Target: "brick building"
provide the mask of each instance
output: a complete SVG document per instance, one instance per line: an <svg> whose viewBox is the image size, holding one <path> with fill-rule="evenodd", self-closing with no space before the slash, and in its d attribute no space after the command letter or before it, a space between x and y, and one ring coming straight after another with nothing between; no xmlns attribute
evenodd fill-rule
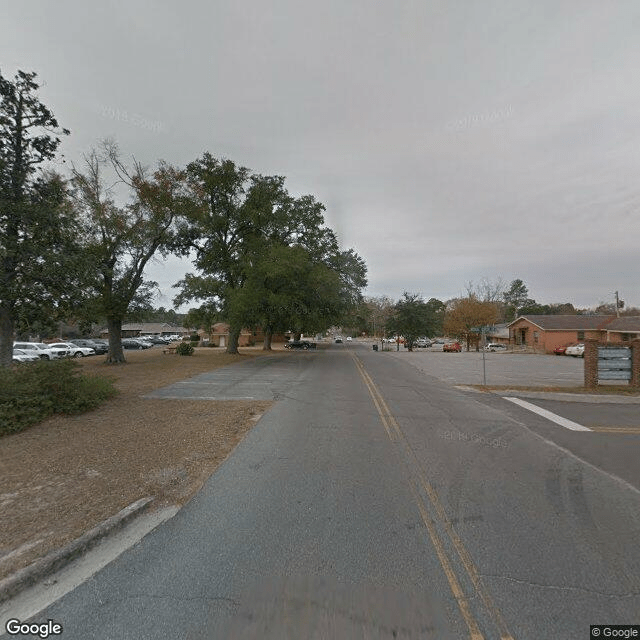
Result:
<svg viewBox="0 0 640 640"><path fill-rule="evenodd" d="M595 339L603 342L607 341L607 329L617 318L613 315L523 315L508 325L509 331L509 344L519 346L526 346L537 352L552 353L556 347L583 342L586 339ZM623 319L635 321L635 325L640 332L640 317L630 317ZM616 334L611 336L612 341L620 334Z"/></svg>
<svg viewBox="0 0 640 640"><path fill-rule="evenodd" d="M625 343L630 342L635 339L640 339L640 317L636 316L626 316L615 319L606 326L606 341L616 343Z"/></svg>
<svg viewBox="0 0 640 640"><path fill-rule="evenodd" d="M215 324L209 337L209 344L221 347L227 347L229 338L229 323L220 322ZM260 329L254 331L244 328L242 330L238 340L238 346L250 346L262 344L264 340L264 332ZM286 342L286 337L282 334L274 334L272 337L272 343ZM203 337L206 338L206 333L198 332L203 333Z"/></svg>
<svg viewBox="0 0 640 640"><path fill-rule="evenodd" d="M143 335L154 335L159 336L176 335L185 336L190 334L187 328L169 323L124 323L121 328L121 337L126 338L134 338ZM105 328L100 331L101 338L108 338L108 330Z"/></svg>

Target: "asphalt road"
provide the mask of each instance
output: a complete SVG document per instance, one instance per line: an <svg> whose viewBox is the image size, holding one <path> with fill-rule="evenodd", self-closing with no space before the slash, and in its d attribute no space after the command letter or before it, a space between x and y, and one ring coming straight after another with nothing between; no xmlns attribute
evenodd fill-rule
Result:
<svg viewBox="0 0 640 640"><path fill-rule="evenodd" d="M498 396L466 392L420 371L402 359L349 343L317 350L253 360L162 391L168 397L277 397L277 402L189 504L90 579L33 618L36 622L51 619L64 625L63 638L459 638L570 639L589 638L589 624L640 624L640 435L631 433L573 432ZM634 423L633 413L616 415L616 407L598 408L597 423Z"/></svg>

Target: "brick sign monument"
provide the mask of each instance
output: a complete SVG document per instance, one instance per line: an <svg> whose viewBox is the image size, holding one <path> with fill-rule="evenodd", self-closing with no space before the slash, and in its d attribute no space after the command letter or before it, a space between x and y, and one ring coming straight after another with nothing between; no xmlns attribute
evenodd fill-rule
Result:
<svg viewBox="0 0 640 640"><path fill-rule="evenodd" d="M584 379L585 387L592 389L597 387L599 381L612 380L627 380L630 386L640 389L640 339L633 340L627 345L621 344L603 343L593 339L586 339L585 343L584 358Z"/></svg>

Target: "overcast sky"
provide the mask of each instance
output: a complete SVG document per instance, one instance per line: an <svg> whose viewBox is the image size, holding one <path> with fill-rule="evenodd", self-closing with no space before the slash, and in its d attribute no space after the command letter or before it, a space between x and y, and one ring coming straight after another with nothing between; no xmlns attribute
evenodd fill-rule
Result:
<svg viewBox="0 0 640 640"><path fill-rule="evenodd" d="M75 162L103 137L114 136L123 151L152 166L160 159L182 166L207 151L246 166L258 173L285 175L292 194L312 193L327 206L326 218L345 248L352 247L365 259L369 270L368 295L399 297L404 289L445 300L462 294L468 281L522 278L538 303L569 302L582 307L612 301L616 289L628 305L640 306L640 3L596 1L371 1L161 1L92 2L73 0L19 2L1 1L0 70L9 78L19 69L38 72L41 98L72 133L64 142L64 155ZM160 282L163 294L155 305L171 307L172 286L190 267L173 259L150 268L147 276Z"/></svg>

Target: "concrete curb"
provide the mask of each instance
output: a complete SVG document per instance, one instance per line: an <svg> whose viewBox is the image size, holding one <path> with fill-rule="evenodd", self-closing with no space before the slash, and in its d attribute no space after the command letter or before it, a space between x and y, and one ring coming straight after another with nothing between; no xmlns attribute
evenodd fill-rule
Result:
<svg viewBox="0 0 640 640"><path fill-rule="evenodd" d="M535 399L557 400L569 402L583 403L622 404L640 404L640 397L636 396L584 394L574 393L525 391L514 389L490 389L486 390L467 385L454 385L457 389L479 393L489 393L500 396L511 396Z"/></svg>
<svg viewBox="0 0 640 640"><path fill-rule="evenodd" d="M0 603L4 602L45 577L57 571L94 546L102 539L108 535L120 529L131 520L147 510L154 498L150 497L145 497L129 505L116 514L101 523L64 547L53 551L12 575L0 581Z"/></svg>

